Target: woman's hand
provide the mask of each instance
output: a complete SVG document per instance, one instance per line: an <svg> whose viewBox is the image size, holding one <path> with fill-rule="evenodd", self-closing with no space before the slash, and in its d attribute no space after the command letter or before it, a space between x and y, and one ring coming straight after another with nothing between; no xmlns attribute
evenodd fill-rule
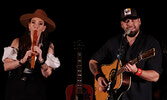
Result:
<svg viewBox="0 0 167 100"><path fill-rule="evenodd" d="M32 50L28 50L25 55L21 60L21 63L25 63L30 57L31 59L31 57L34 53L33 54Z"/></svg>
<svg viewBox="0 0 167 100"><path fill-rule="evenodd" d="M39 46L34 46L34 50L35 56L36 54L38 56L38 60L41 62L43 62L42 53L42 51Z"/></svg>
<svg viewBox="0 0 167 100"><path fill-rule="evenodd" d="M48 64L43 64L41 67L41 71L44 77L46 77L46 78L51 75L52 71L52 68L48 66L46 65Z"/></svg>

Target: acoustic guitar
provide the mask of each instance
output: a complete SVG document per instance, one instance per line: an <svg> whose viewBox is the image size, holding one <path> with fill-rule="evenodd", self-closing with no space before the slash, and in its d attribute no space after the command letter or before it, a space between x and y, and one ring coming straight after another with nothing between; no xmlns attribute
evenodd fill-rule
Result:
<svg viewBox="0 0 167 100"><path fill-rule="evenodd" d="M95 96L96 100L110 100L111 96L112 95L114 99L115 100L119 100L124 93L129 90L129 89L131 85L131 77L126 74L124 74L125 70L125 68L122 64L120 60L119 64L118 61L119 60L115 60L112 64L108 64L108 65L105 64L101 66L102 71L104 74L108 82L108 86L105 92L101 91L99 91L99 89L98 84L96 78L94 82L95 90ZM134 59L128 62L132 65L135 64L140 61L155 56L155 48L151 48L153 49L148 50L141 54L137 57ZM117 64L118 64L118 68L116 71L116 69Z"/></svg>
<svg viewBox="0 0 167 100"><path fill-rule="evenodd" d="M77 71L77 75L76 80L77 78L77 83L75 84L68 85L66 89L66 100L93 100L93 92L94 92L92 87L91 86L87 84L83 84L82 81L82 50L81 52L82 48L80 48L84 45L80 44L83 42L79 40L80 41L75 42L77 43L77 48L74 49L77 50L77 66L76 64Z"/></svg>

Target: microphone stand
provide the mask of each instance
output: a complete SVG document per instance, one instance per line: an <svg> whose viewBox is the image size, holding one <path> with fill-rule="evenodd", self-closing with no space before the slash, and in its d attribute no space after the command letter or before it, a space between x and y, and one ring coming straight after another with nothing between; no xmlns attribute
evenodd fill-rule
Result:
<svg viewBox="0 0 167 100"><path fill-rule="evenodd" d="M125 34L127 33L123 34L120 44L120 46L118 50L117 58L118 62L117 63L115 72L112 79L111 78L112 82L110 80L109 83L107 90L108 96L107 100L113 100L113 98L114 100L113 95L110 95L114 93L113 87L115 86L116 78L117 73L118 69L119 63L121 60L123 48L123 40L126 38L127 34Z"/></svg>

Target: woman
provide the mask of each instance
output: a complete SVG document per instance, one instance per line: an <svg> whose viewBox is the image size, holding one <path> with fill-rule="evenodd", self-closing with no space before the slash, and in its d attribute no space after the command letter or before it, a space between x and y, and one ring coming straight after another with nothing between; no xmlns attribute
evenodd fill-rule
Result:
<svg viewBox="0 0 167 100"><path fill-rule="evenodd" d="M46 100L45 89L45 84L44 80L49 76L52 74L52 70L57 68L60 66L60 62L58 58L54 56L54 44L49 41L47 37L48 36L48 32L51 32L55 30L56 26L55 24L47 15L42 9L38 9L33 13L31 13L25 14L20 17L20 21L23 26L27 29L24 35L19 38L14 39L10 46L4 48L4 54L2 60L4 64L4 69L5 71L9 71L9 78L6 91L6 100Z"/></svg>

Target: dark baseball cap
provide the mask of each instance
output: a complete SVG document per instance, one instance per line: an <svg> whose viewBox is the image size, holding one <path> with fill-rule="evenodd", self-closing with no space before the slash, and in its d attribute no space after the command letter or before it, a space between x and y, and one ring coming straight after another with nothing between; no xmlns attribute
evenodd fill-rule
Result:
<svg viewBox="0 0 167 100"><path fill-rule="evenodd" d="M138 14L136 10L137 9L131 8L126 8L122 10L121 13L121 21L125 21L127 18L131 19L135 19L139 18Z"/></svg>

